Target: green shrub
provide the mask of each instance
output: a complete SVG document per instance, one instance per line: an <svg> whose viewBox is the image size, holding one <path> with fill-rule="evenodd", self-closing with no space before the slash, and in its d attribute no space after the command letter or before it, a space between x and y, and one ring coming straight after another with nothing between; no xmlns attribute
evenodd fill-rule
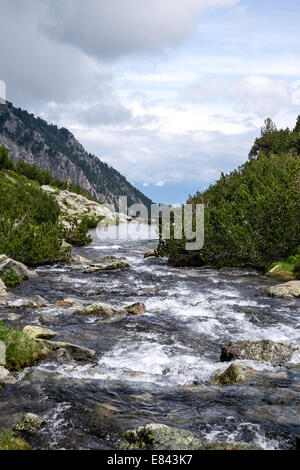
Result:
<svg viewBox="0 0 300 470"><path fill-rule="evenodd" d="M242 167L226 176L222 175L219 181L203 193L199 192L187 202L194 204L205 204L205 242L203 250L197 253L191 252L186 253L184 248L186 240L178 242L173 240L161 241L159 247L159 253L171 255L176 258L182 255L194 258L198 256L197 261L198 265L211 264L218 267L229 266L252 266L263 269L276 259L284 259L292 253L299 244L300 238L300 158L289 155L283 155L261 156L246 163Z"/></svg>
<svg viewBox="0 0 300 470"><path fill-rule="evenodd" d="M21 331L16 330L4 327L0 321L0 341L4 342L6 346L6 368L11 371L20 371L35 364L40 359L44 358L46 354L45 350L43 350L37 342Z"/></svg>
<svg viewBox="0 0 300 470"><path fill-rule="evenodd" d="M84 246L89 244L92 242L92 238L88 233L89 227L88 229L87 221L83 220L79 223L75 221L74 222L74 226L71 230L66 230L64 234L64 238L67 243L69 243L74 246Z"/></svg>
<svg viewBox="0 0 300 470"><path fill-rule="evenodd" d="M296 279L300 280L300 261L298 261L295 266L294 269L294 274L296 278Z"/></svg>
<svg viewBox="0 0 300 470"><path fill-rule="evenodd" d="M96 228L101 220L105 219L105 216L84 216L81 220L85 223L89 230L94 229Z"/></svg>
<svg viewBox="0 0 300 470"><path fill-rule="evenodd" d="M1 277L3 282L4 282L7 287L14 287L22 283L22 279L20 275L13 269L8 269L8 271L7 269L2 277Z"/></svg>

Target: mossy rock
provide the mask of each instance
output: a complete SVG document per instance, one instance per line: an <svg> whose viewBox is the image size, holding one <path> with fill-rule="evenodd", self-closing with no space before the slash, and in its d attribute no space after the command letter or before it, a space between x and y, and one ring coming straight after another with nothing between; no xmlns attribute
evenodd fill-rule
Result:
<svg viewBox="0 0 300 470"><path fill-rule="evenodd" d="M46 421L42 419L38 416L36 414L30 413L26 413L23 417L21 421L15 426L14 430L18 432L37 432L42 426L46 424Z"/></svg>
<svg viewBox="0 0 300 470"><path fill-rule="evenodd" d="M253 369L243 364L233 364L221 374L217 375L214 379L215 382L222 386L229 385L240 382L245 382L246 380L246 372L249 371L253 371Z"/></svg>
<svg viewBox="0 0 300 470"><path fill-rule="evenodd" d="M248 360L263 361L278 364L289 362L297 349L295 346L287 344L273 342L272 340L264 340L255 342L248 340L231 343L222 347L221 356L220 358L221 362L229 362L237 359Z"/></svg>
<svg viewBox="0 0 300 470"><path fill-rule="evenodd" d="M201 450L256 450L261 448L247 443L235 443L213 442L208 443L204 442L189 431L171 427L161 424L148 424L136 429L127 431L124 435L124 440L121 448L125 450Z"/></svg>

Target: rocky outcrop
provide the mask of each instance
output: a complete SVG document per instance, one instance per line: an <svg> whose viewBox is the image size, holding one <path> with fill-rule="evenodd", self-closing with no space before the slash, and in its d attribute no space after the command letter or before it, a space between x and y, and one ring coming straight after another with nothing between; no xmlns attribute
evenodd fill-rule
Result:
<svg viewBox="0 0 300 470"><path fill-rule="evenodd" d="M35 165L42 169L48 169L55 178L65 181L70 178L74 184L88 191L101 202L106 202L117 205L119 196L127 195L129 205L141 203L150 208L152 201L130 184L120 173L104 163L97 157L86 152L83 147L67 129L59 129L55 126L47 123L20 109L15 108L10 102L0 104L0 145L4 145L8 149L10 158L16 162L22 160Z"/></svg>
<svg viewBox="0 0 300 470"><path fill-rule="evenodd" d="M0 278L0 299L4 299L9 297L9 293L8 295L7 289L3 281Z"/></svg>
<svg viewBox="0 0 300 470"><path fill-rule="evenodd" d="M232 364L231 366L222 373L215 376L214 381L218 384L223 386L226 385L231 385L235 383L239 383L239 382L243 383L247 381L247 373L252 372L253 372L253 369L243 364Z"/></svg>
<svg viewBox="0 0 300 470"><path fill-rule="evenodd" d="M289 362L297 349L295 346L287 344L277 343L270 340L266 340L254 342L249 340L246 340L228 344L222 347L220 362L227 362L238 359L247 360L263 361L278 364Z"/></svg>
<svg viewBox="0 0 300 470"><path fill-rule="evenodd" d="M49 329L44 328L36 326L27 326L23 328L23 332L27 334L29 336L34 339L40 339L51 340L57 336L57 333Z"/></svg>
<svg viewBox="0 0 300 470"><path fill-rule="evenodd" d="M72 314L74 315L85 316L92 316L104 318L119 317L123 318L127 316L128 312L124 309L119 309L116 307L109 304L98 302L97 302L81 309L77 310Z"/></svg>
<svg viewBox="0 0 300 470"><path fill-rule="evenodd" d="M140 315L144 314L147 310L145 304L144 304L140 302L135 303L135 304L125 307L125 310L131 315Z"/></svg>
<svg viewBox="0 0 300 470"><path fill-rule="evenodd" d="M269 290L269 295L273 297L284 298L284 297L295 298L300 298L300 281L291 281L284 284L271 287Z"/></svg>
<svg viewBox="0 0 300 470"><path fill-rule="evenodd" d="M255 450L259 448L246 443L230 443L216 442L206 443L187 430L170 427L162 424L148 424L148 425L140 427L136 429L127 431L124 435L124 442L121 448L128 450L166 450L170 451L175 450Z"/></svg>
<svg viewBox="0 0 300 470"><path fill-rule="evenodd" d="M3 255L0 255L0 276L4 275L7 270L11 270L12 269L17 272L17 273L23 280L27 280L30 278L35 277L38 275L33 271L29 270L25 265L7 257L5 254L1 254Z"/></svg>

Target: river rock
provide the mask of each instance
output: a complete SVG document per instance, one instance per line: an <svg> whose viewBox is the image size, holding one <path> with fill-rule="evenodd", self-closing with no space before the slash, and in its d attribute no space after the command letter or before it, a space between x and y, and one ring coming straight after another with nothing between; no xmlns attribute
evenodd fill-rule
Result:
<svg viewBox="0 0 300 470"><path fill-rule="evenodd" d="M284 297L296 298L300 298L300 281L291 281L284 284L271 287L269 290L269 295L273 297L283 298Z"/></svg>
<svg viewBox="0 0 300 470"><path fill-rule="evenodd" d="M76 255L72 257L72 264L79 265L90 265L92 263L91 260L90 260L79 255Z"/></svg>
<svg viewBox="0 0 300 470"><path fill-rule="evenodd" d="M38 276L35 272L30 270L23 264L7 257L7 256L3 254L1 255L0 256L0 276L2 276L8 269L12 269L16 271L23 280L27 280L30 278Z"/></svg>
<svg viewBox="0 0 300 470"><path fill-rule="evenodd" d="M125 309L119 309L109 304L97 302L79 310L77 310L72 314L74 315L89 316L110 317L121 314L127 317L128 313Z"/></svg>
<svg viewBox="0 0 300 470"><path fill-rule="evenodd" d="M57 333L49 329L44 328L37 326L27 326L23 328L23 332L27 334L29 336L34 339L41 339L50 340L56 337Z"/></svg>
<svg viewBox="0 0 300 470"><path fill-rule="evenodd" d="M38 295L23 299L17 299L10 301L7 302L7 307L10 308L18 309L35 308L33 309L41 308L46 306L46 301L40 296Z"/></svg>
<svg viewBox="0 0 300 470"><path fill-rule="evenodd" d="M231 366L222 373L215 376L214 381L223 386L225 385L229 385L240 382L246 382L247 380L247 372L253 371L253 369L243 364L232 364Z"/></svg>
<svg viewBox="0 0 300 470"><path fill-rule="evenodd" d="M55 306L56 305L58 307L62 307L69 308L74 307L78 308L82 307L82 305L81 303L76 301L72 299L64 299L64 300L56 302Z"/></svg>
<svg viewBox="0 0 300 470"><path fill-rule="evenodd" d="M99 271L109 271L123 269L128 269L131 267L127 262L125 258L119 258L112 256L108 256L103 258L97 260L97 261L90 264L89 268L85 269L84 273L93 273Z"/></svg>
<svg viewBox="0 0 300 470"><path fill-rule="evenodd" d="M156 251L154 250L149 250L145 253L144 257L145 259L148 258L153 257L157 257Z"/></svg>
<svg viewBox="0 0 300 470"><path fill-rule="evenodd" d="M73 359L77 361L92 361L95 359L96 353L95 351L90 349L69 343L63 342L48 341L46 340L40 340L43 344L45 348L50 350L54 352L62 349L68 352Z"/></svg>
<svg viewBox="0 0 300 470"><path fill-rule="evenodd" d="M147 310L145 304L144 304L140 302L135 303L135 304L125 307L125 310L131 315L139 315L144 314Z"/></svg>
<svg viewBox="0 0 300 470"><path fill-rule="evenodd" d="M128 450L165 450L169 451L174 450L255 450L259 448L245 443L232 443L216 442L206 443L187 430L170 427L162 424L149 424L136 429L127 431L124 435L124 442L121 448Z"/></svg>
<svg viewBox="0 0 300 470"><path fill-rule="evenodd" d="M4 298L4 299L9 297L9 295L7 291L6 287L3 281L0 278L0 298Z"/></svg>
<svg viewBox="0 0 300 470"><path fill-rule="evenodd" d="M26 413L23 417L21 421L14 427L14 430L20 432L35 432L39 430L42 426L46 424L46 421L42 419L38 416L36 414L30 413Z"/></svg>
<svg viewBox="0 0 300 470"><path fill-rule="evenodd" d="M220 362L229 362L237 359L248 360L263 361L277 364L289 362L297 348L292 345L279 343L276 343L270 340L264 340L255 342L248 340L228 344L222 347Z"/></svg>
<svg viewBox="0 0 300 470"><path fill-rule="evenodd" d="M11 373L6 369L2 366L0 366L0 390L2 384L13 384L17 382L17 381Z"/></svg>

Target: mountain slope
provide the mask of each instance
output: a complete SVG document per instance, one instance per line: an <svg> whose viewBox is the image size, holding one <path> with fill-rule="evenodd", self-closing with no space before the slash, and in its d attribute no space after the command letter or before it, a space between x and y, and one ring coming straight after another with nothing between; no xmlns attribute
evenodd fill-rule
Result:
<svg viewBox="0 0 300 470"><path fill-rule="evenodd" d="M6 104L0 104L0 145L4 145L8 149L10 158L15 161L24 160L43 169L49 169L53 176L61 180L71 179L73 183L78 185L87 190L101 202L117 204L119 196L127 196L129 205L141 202L149 208L152 201L129 183L124 176L95 156L88 153L69 131L64 128L59 129L57 126L49 124L45 121L19 108L15 108L12 104L7 102Z"/></svg>

